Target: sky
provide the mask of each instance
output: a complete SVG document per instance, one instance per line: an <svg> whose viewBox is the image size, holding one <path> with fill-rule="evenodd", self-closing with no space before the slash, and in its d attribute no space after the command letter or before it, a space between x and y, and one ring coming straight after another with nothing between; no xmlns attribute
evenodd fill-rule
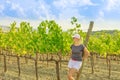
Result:
<svg viewBox="0 0 120 80"><path fill-rule="evenodd" d="M0 25L8 26L9 25L14 21L16 21L18 26L21 21L25 21L30 22L31 25L35 27L37 27L42 20L55 20L58 24L62 26L62 29L66 30L73 27L70 22L71 21L71 17L75 17L78 18L78 21L81 25L82 30L87 31L90 21L94 21L94 25L93 30L112 30L116 29L120 30L120 0L0 0Z"/></svg>

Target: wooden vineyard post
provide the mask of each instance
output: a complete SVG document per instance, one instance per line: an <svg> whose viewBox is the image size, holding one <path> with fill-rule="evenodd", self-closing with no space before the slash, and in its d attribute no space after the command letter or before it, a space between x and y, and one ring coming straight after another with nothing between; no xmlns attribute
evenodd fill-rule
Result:
<svg viewBox="0 0 120 80"><path fill-rule="evenodd" d="M1 58L2 58L0 54L0 61L1 61ZM0 53L1 54L1 53Z"/></svg>
<svg viewBox="0 0 120 80"><path fill-rule="evenodd" d="M94 72L94 55L95 54L91 53L91 58L90 56L91 61L92 71L92 75Z"/></svg>
<svg viewBox="0 0 120 80"><path fill-rule="evenodd" d="M25 55L25 63L28 64L28 60L26 56L28 55Z"/></svg>
<svg viewBox="0 0 120 80"><path fill-rule="evenodd" d="M19 71L18 75L19 77L21 73L20 64L20 57L18 55L17 58L18 70Z"/></svg>
<svg viewBox="0 0 120 80"><path fill-rule="evenodd" d="M38 61L38 53L36 53L35 65L35 69L36 75L36 80L38 80L38 67L37 69Z"/></svg>
<svg viewBox="0 0 120 80"><path fill-rule="evenodd" d="M62 60L61 51L58 53L59 60ZM59 64L61 70L62 66L61 61Z"/></svg>
<svg viewBox="0 0 120 80"><path fill-rule="evenodd" d="M111 62L109 58L109 80L111 76Z"/></svg>
<svg viewBox="0 0 120 80"><path fill-rule="evenodd" d="M6 61L6 55L4 55L4 72L8 71L7 70Z"/></svg>
<svg viewBox="0 0 120 80"><path fill-rule="evenodd" d="M92 31L93 26L94 22L92 21L91 20L89 27L86 37L84 45L87 47L88 39L89 41L90 34ZM81 75L84 63L84 61L83 59L82 64L81 68L80 68L78 73L77 74L76 80L80 80L80 75Z"/></svg>
<svg viewBox="0 0 120 80"><path fill-rule="evenodd" d="M56 65L56 70L57 80L60 80L59 68L59 61L55 61Z"/></svg>
<svg viewBox="0 0 120 80"><path fill-rule="evenodd" d="M108 69L108 54L107 52L106 59L107 67Z"/></svg>
<svg viewBox="0 0 120 80"><path fill-rule="evenodd" d="M106 60L107 64L108 71L109 69L109 74L108 78L110 79L111 75L111 66L110 55L109 56L107 52Z"/></svg>
<svg viewBox="0 0 120 80"><path fill-rule="evenodd" d="M0 54L0 62L2 61L2 58ZM1 54L1 53L0 53Z"/></svg>
<svg viewBox="0 0 120 80"><path fill-rule="evenodd" d="M48 59L49 53L47 53L47 68L48 66Z"/></svg>
<svg viewBox="0 0 120 80"><path fill-rule="evenodd" d="M0 47L0 54L1 54L2 54L2 49ZM0 62L2 59L1 55L0 55Z"/></svg>

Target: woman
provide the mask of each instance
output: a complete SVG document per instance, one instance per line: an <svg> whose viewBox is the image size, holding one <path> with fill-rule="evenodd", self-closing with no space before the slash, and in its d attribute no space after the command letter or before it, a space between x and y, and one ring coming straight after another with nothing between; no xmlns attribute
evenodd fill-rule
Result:
<svg viewBox="0 0 120 80"><path fill-rule="evenodd" d="M71 59L69 60L68 67L69 68L68 75L68 80L75 80L73 76L74 76L75 73L79 71L79 70L82 65L82 60L86 59L89 55L89 51L88 50L82 43L81 38L79 34L75 34L73 37L73 42L74 42L71 46L71 51L72 55L71 53ZM84 52L84 56L83 54Z"/></svg>

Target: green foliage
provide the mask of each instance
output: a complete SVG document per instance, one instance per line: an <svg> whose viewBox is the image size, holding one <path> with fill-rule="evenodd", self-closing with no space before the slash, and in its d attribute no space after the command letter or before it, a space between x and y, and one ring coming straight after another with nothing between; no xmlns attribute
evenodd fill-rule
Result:
<svg viewBox="0 0 120 80"><path fill-rule="evenodd" d="M90 41L89 42L88 47L91 52L96 52L100 54L102 56L106 57L107 54L115 54L120 55L120 31L116 31L113 33L112 34L104 31L100 32L96 32L96 35L95 33L90 37Z"/></svg>
<svg viewBox="0 0 120 80"><path fill-rule="evenodd" d="M3 33L1 28L0 33L1 31L0 36L1 40L0 41L0 47L5 49L9 49L8 48L12 50L12 53L19 55L24 55L28 54L33 55L37 52L42 53L40 54L45 53L52 53L56 54L56 53L60 52L63 54L61 55L66 55L70 50L70 46L72 43L72 35L75 30L71 31L65 31L67 32L62 31L61 26L58 25L55 21L51 20L50 21L46 20L44 21L42 21L38 27L36 28L38 29L33 29L31 25L30 27L30 23L25 22L21 22L19 27L16 27L16 22L13 22L10 26L10 30L8 32L4 33Z"/></svg>
<svg viewBox="0 0 120 80"><path fill-rule="evenodd" d="M59 52L63 54L61 55L65 55L70 52L70 46L72 43L72 35L76 33L80 34L82 38L82 40L83 42L86 35L86 33L81 30L80 25L78 22L77 18L73 17L72 16L71 23L74 26L76 26L72 29L68 29L70 30L64 31L62 30L60 25L58 25L55 21L51 20L50 21L46 20L41 22L37 28L38 29L33 29L33 28L30 24L30 23L25 22L21 22L19 27L16 27L16 22L13 22L10 26L10 30L7 32L3 32L2 28L1 30L0 28L0 48L4 49L8 49L12 50L12 53L19 55L33 55L37 52L41 53L40 54L44 53L42 54L51 53L56 54ZM101 56L105 56L108 54L120 54L120 31L116 30L115 32L109 33L104 31L100 32L94 32L93 36L92 34L91 36L88 44L88 48L91 52L95 52L100 54Z"/></svg>

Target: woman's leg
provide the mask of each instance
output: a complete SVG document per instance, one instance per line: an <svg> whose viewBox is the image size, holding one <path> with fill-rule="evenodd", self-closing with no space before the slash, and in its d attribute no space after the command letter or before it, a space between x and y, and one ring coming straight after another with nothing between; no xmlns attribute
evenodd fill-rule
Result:
<svg viewBox="0 0 120 80"><path fill-rule="evenodd" d="M77 70L73 68L69 68L68 75L68 80L75 80L74 77L75 73L76 75Z"/></svg>

